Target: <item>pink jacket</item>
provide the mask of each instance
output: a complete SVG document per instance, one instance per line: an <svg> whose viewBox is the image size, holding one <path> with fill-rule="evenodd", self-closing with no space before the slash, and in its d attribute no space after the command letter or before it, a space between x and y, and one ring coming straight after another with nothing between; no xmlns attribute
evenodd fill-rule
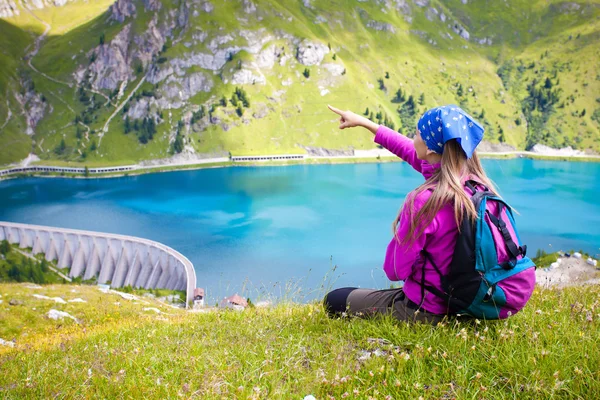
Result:
<svg viewBox="0 0 600 400"><path fill-rule="evenodd" d="M389 243L387 250L383 268L388 278L393 281L404 280L404 291L407 297L417 304L421 304L421 279L423 261L420 252L424 248L430 253L434 263L438 266L442 274L447 274L453 255L458 234L458 230L452 206L447 203L437 214L432 221L410 246L401 245L394 237ZM427 179L432 176L433 172L440 167L440 163L432 165L425 161L418 159L412 140L382 125L378 128L374 141L404 160ZM424 309L433 313L444 314L448 311L443 300L432 293L425 291ZM428 261L425 265L425 278L426 284L441 289L440 277ZM409 230L409 224L403 223L409 215L406 201L400 213L400 222L398 228L398 237L403 238ZM425 191L418 194L415 199L412 215L415 215L431 196L431 191ZM408 196L414 196L411 191Z"/></svg>

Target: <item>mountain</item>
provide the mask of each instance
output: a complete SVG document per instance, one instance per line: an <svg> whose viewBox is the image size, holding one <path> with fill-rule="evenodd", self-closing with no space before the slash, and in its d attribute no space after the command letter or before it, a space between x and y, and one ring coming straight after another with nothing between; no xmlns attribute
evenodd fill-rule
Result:
<svg viewBox="0 0 600 400"><path fill-rule="evenodd" d="M339 1L245 0L216 1L199 0L0 0L0 165L18 161L33 151L46 165L75 161L88 165L114 165L166 157L179 152L191 154L274 154L374 148L371 136L359 130L338 131L335 116L326 109L326 103L365 114L376 121L411 135L420 112L440 104L457 103L486 125L486 140L503 148L530 148L539 142L553 147L571 146L581 150L600 151L600 1L376 0Z"/></svg>

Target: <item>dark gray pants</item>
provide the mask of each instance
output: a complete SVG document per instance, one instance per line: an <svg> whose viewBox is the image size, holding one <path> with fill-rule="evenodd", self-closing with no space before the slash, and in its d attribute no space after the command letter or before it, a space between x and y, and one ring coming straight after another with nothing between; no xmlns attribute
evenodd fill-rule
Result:
<svg viewBox="0 0 600 400"><path fill-rule="evenodd" d="M444 315L433 314L421 309L406 297L402 289L387 289L383 290L363 289L349 287L334 290L326 295L324 301L324 305L326 310L330 316L341 316L345 315L363 317L370 317L385 314L390 314L400 321L421 322L436 324L444 319Z"/></svg>

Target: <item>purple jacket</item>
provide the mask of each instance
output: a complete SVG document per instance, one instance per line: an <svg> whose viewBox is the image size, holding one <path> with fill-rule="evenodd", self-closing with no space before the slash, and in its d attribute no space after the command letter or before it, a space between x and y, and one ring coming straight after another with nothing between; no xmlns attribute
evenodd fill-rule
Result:
<svg viewBox="0 0 600 400"><path fill-rule="evenodd" d="M438 266L442 274L447 274L453 255L458 234L458 230L452 206L448 204L441 208L432 221L410 246L401 245L394 237L388 245L383 268L388 278L393 281L404 280L404 291L407 297L415 303L420 305L421 299L421 279L423 260L419 253L424 248L430 253L434 263ZM432 176L433 172L440 167L439 163L432 165L426 161L418 159L412 140L382 125L378 128L374 141L404 160L427 179ZM431 293L425 291L424 309L433 313L444 314L448 311L443 300ZM425 283L441 290L440 277L428 261L425 265ZM409 224L403 223L409 215L407 201L400 212L400 222L398 226L398 237L403 238L409 230ZM431 191L423 191L416 196L412 215L415 215L431 196ZM408 196L414 196L411 191Z"/></svg>

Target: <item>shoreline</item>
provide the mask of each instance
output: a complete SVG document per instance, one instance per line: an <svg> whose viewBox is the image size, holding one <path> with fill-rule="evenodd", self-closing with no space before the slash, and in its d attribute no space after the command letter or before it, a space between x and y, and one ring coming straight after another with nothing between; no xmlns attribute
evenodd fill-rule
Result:
<svg viewBox="0 0 600 400"><path fill-rule="evenodd" d="M123 172L92 173L87 176L83 173L57 172L28 172L8 174L0 177L0 181L28 177L63 178L87 179L100 178L111 178L127 176L136 176L153 173L196 170L211 168L239 167L250 166L257 167L330 164L351 164L404 162L396 156L358 156L333 156L329 157L309 156L301 159L275 160L234 161L230 159L226 161L222 159L207 159L203 162L199 159L190 162L168 163L160 165L145 166L137 164L134 169ZM591 155L587 156L570 156L543 154L525 151L514 151L512 152L482 152L478 154L481 159L504 159L525 158L536 160L578 162L600 162L600 156ZM88 165L83 164L71 165L53 165L31 164L26 167L84 168ZM88 169L117 168L131 167L132 166L112 166L95 166ZM25 168L23 166L13 165L12 168ZM252 157L262 157L260 156L248 156Z"/></svg>

